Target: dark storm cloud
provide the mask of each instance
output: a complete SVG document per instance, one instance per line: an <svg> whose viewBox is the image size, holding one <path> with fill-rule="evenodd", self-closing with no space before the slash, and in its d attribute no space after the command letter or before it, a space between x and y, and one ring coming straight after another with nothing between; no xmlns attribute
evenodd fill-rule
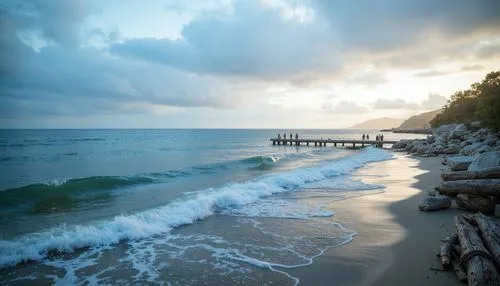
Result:
<svg viewBox="0 0 500 286"><path fill-rule="evenodd" d="M330 23L333 31L337 31L341 38L345 48L357 48L365 50L387 50L407 45L417 40L427 32L440 32L451 38L464 36L479 29L500 28L500 1L494 0L480 0L476 1L462 0L410 0L406 1L394 0L382 0L364 1L360 0L344 1L335 0L329 1L322 1L318 0L313 2L314 9Z"/></svg>
<svg viewBox="0 0 500 286"><path fill-rule="evenodd" d="M229 17L203 17L188 24L182 31L183 38L177 41L150 39L132 39L112 46L111 51L117 55L157 62L192 72L239 75L261 77L287 77L306 72L334 72L339 70L345 61L344 55L355 50L385 53L410 47L416 42L425 41L426 33L437 32L443 36L445 41L468 36L471 32L487 29L498 29L500 25L500 1L490 0L470 1L466 0L422 1L401 1L397 0L373 1L311 1L316 14L315 22L303 23L284 18L271 8L263 8L255 1L236 1L234 11ZM427 50L420 56L425 60L431 59L436 51ZM416 60L403 53L400 57L403 65ZM452 47L440 52L451 52ZM482 55L489 55L493 52L483 52ZM460 54L463 50L453 52Z"/></svg>
<svg viewBox="0 0 500 286"><path fill-rule="evenodd" d="M105 114L111 113L145 112L144 105L159 105L185 107L202 106L221 108L233 108L238 101L237 96L229 97L221 87L218 80L184 73L161 65L144 63L113 57L96 48L80 46L80 29L77 23L81 22L82 13L88 8L80 6L86 2L69 1L24 2L9 2L10 6L2 5L0 12L0 23L2 30L0 39L0 118L10 118L32 116ZM53 43L36 49L24 42L19 35L31 33L38 35L37 41L45 41ZM99 29L94 29L88 34L99 37L103 41L112 41L119 36L115 30L107 33Z"/></svg>

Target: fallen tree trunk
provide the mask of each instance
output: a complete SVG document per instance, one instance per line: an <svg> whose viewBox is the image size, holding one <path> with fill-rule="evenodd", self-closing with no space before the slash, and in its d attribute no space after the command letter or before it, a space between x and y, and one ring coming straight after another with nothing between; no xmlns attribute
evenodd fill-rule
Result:
<svg viewBox="0 0 500 286"><path fill-rule="evenodd" d="M478 212L489 213L493 213L494 209L494 204L492 200L488 197L477 196L468 194L461 194L463 193L457 195L455 199L457 206L461 209L474 213ZM465 216L464 218L470 223L471 223ZM474 218L471 219L474 220Z"/></svg>
<svg viewBox="0 0 500 286"><path fill-rule="evenodd" d="M440 256L441 264L443 269L447 270L451 269L452 265L452 249L453 245L458 243L458 238L457 234L454 234L449 236L444 240L442 242L440 252Z"/></svg>
<svg viewBox="0 0 500 286"><path fill-rule="evenodd" d="M485 248L481 239L473 227L468 223L459 217L455 217L455 221L458 237L462 251L460 259L460 263L467 266L468 285L499 285L500 281L500 278L491 257L491 255L486 248Z"/></svg>
<svg viewBox="0 0 500 286"><path fill-rule="evenodd" d="M459 254L452 253L452 257L451 264L452 262L452 267L458 278L460 282L464 283L467 282L467 274L459 262Z"/></svg>
<svg viewBox="0 0 500 286"><path fill-rule="evenodd" d="M440 194L453 196L462 193L481 196L500 196L500 179L478 179L476 180L467 180L447 181L443 182L439 187L436 187L436 189Z"/></svg>
<svg viewBox="0 0 500 286"><path fill-rule="evenodd" d="M445 181L467 180L474 179L472 180L479 179L500 179L500 168L490 171L485 171L477 172L467 171L445 172L441 174L441 178Z"/></svg>
<svg viewBox="0 0 500 286"><path fill-rule="evenodd" d="M500 230L496 223L491 220L479 212L475 217L476 222L481 232L481 236L486 246L492 255L495 262L500 269Z"/></svg>
<svg viewBox="0 0 500 286"><path fill-rule="evenodd" d="M465 283L467 282L467 274L463 267L460 263L460 257L462 252L459 244L457 244L456 244L452 246L451 259L452 266L454 271L459 279L460 282ZM457 243L458 243L458 235L457 237Z"/></svg>

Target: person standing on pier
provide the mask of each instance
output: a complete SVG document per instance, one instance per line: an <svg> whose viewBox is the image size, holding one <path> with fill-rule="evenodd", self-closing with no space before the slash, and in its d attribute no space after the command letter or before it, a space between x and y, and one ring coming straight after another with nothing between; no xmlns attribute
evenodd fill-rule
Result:
<svg viewBox="0 0 500 286"><path fill-rule="evenodd" d="M374 140L379 141L379 135L376 135L376 139Z"/></svg>
<svg viewBox="0 0 500 286"><path fill-rule="evenodd" d="M369 138L369 134L366 135L366 140L371 140Z"/></svg>
<svg viewBox="0 0 500 286"><path fill-rule="evenodd" d="M297 132L295 135L295 139L298 140L299 138L299 136Z"/></svg>
<svg viewBox="0 0 500 286"><path fill-rule="evenodd" d="M293 137L293 134L291 132L290 134L290 138L292 141Z"/></svg>
<svg viewBox="0 0 500 286"><path fill-rule="evenodd" d="M380 141L383 141L384 140L384 136L382 133L380 136Z"/></svg>
<svg viewBox="0 0 500 286"><path fill-rule="evenodd" d="M281 136L279 132L278 134L278 137L277 137L279 141L281 138Z"/></svg>
<svg viewBox="0 0 500 286"><path fill-rule="evenodd" d="M365 134L362 135L362 139L364 142L365 138Z"/></svg>

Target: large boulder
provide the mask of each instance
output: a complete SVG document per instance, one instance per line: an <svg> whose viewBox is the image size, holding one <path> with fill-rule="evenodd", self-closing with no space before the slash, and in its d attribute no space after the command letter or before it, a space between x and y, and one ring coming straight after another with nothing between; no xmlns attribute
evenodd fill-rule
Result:
<svg viewBox="0 0 500 286"><path fill-rule="evenodd" d="M433 153L438 154L443 154L443 149L444 151L445 147L441 145L436 145L438 146L434 146L432 150Z"/></svg>
<svg viewBox="0 0 500 286"><path fill-rule="evenodd" d="M398 149L407 148L405 147L413 141L411 140L403 139L399 141L394 144L393 144L391 149Z"/></svg>
<svg viewBox="0 0 500 286"><path fill-rule="evenodd" d="M447 164L453 172L454 171L463 171L468 169L468 168L471 164L476 158L477 157L469 156L455 156L453 157L448 157L447 160Z"/></svg>
<svg viewBox="0 0 500 286"><path fill-rule="evenodd" d="M477 156L475 160L469 165L468 170L468 171L472 171L476 172L485 171L489 169L496 168L500 167L500 151L496 151L494 152L489 152L483 153Z"/></svg>
<svg viewBox="0 0 500 286"><path fill-rule="evenodd" d="M461 154L466 156L470 155L475 151L483 146L484 146L484 144L479 142L478 143L474 143L470 145L463 147L462 151L461 149Z"/></svg>
<svg viewBox="0 0 500 286"><path fill-rule="evenodd" d="M491 147L495 146L497 141L497 138L492 136L488 136L484 141L483 143L486 145L490 146Z"/></svg>
<svg viewBox="0 0 500 286"><path fill-rule="evenodd" d="M449 139L459 139L466 134L467 130L467 128L465 124L459 124L449 133L448 138Z"/></svg>
<svg viewBox="0 0 500 286"><path fill-rule="evenodd" d="M475 155L488 152L493 151L490 149L492 148L486 145L484 145L482 146L474 151L474 152L471 153L471 155Z"/></svg>
<svg viewBox="0 0 500 286"><path fill-rule="evenodd" d="M437 195L435 196L429 196L423 200L419 206L419 210L422 211L426 212L435 211L448 208L451 206L452 201L450 197L442 195Z"/></svg>
<svg viewBox="0 0 500 286"><path fill-rule="evenodd" d="M454 130L457 125L458 124L448 124L446 125L442 125L435 129L435 133L438 135L441 135L446 134Z"/></svg>
<svg viewBox="0 0 500 286"><path fill-rule="evenodd" d="M443 150L443 153L446 154L455 154L459 153L460 149L460 146L456 144L449 144L448 147Z"/></svg>
<svg viewBox="0 0 500 286"><path fill-rule="evenodd" d="M436 137L434 135L430 135L426 137L427 142L430 144L434 143L436 141Z"/></svg>

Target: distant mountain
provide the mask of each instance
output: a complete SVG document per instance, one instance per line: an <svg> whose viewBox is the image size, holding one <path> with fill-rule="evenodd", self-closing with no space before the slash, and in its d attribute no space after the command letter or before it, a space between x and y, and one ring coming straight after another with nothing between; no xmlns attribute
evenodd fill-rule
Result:
<svg viewBox="0 0 500 286"><path fill-rule="evenodd" d="M398 128L399 129L425 129L430 128L430 124L429 122L438 114L443 110L439 109L433 111L427 112L417 115L411 117L404 121Z"/></svg>
<svg viewBox="0 0 500 286"><path fill-rule="evenodd" d="M370 120L364 121L349 128L354 129L385 129L396 128L402 124L405 120L404 119L396 118L389 118L385 117L383 118L378 118Z"/></svg>

